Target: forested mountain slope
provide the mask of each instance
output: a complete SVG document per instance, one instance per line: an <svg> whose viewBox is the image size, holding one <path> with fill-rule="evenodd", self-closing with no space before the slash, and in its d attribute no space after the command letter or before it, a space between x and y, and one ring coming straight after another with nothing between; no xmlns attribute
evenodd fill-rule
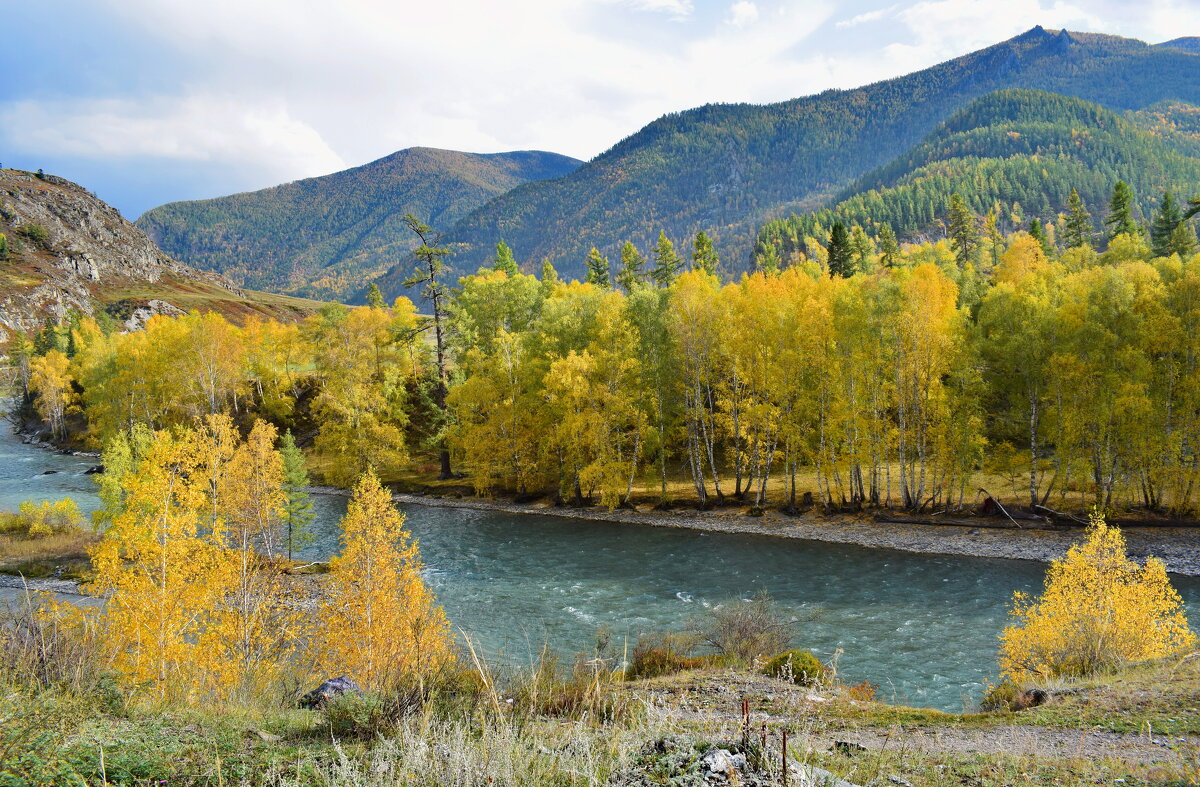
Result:
<svg viewBox="0 0 1200 787"><path fill-rule="evenodd" d="M1200 104L1200 57L1184 51L1112 36L1048 31L1038 27L1011 40L909 75L850 90L836 90L772 105L710 105L660 118L563 179L524 185L480 208L453 227L446 238L456 244L455 268L469 272L486 260L498 240L505 240L528 268L547 255L568 276L580 276L586 251L594 245L611 256L626 238L646 249L662 228L679 243L701 229L715 236L729 268L747 264L755 227L763 220L797 207L816 206L855 179L911 148L946 118L974 98L1002 88L1038 88L1081 97L1115 110L1138 109L1172 98ZM410 264L406 262L380 282L386 293L396 294Z"/></svg>
<svg viewBox="0 0 1200 787"><path fill-rule="evenodd" d="M0 170L0 355L20 331L30 336L48 320L57 324L73 312L96 315L131 328L139 326L151 313L180 314L191 309L216 310L240 323L250 313L287 321L314 310L317 304L298 299L241 290L219 274L199 271L167 256L138 229L120 216L119 212L74 183L52 175L5 169Z"/></svg>
<svg viewBox="0 0 1200 787"><path fill-rule="evenodd" d="M446 227L492 198L528 181L559 177L577 168L579 160L536 150L483 155L420 147L403 150L365 165L329 175L214 199L172 203L153 209L138 219L136 224L169 253L202 269L218 271L248 286L324 298L344 298L402 258L414 245L400 217L409 212L438 227Z"/></svg>
<svg viewBox="0 0 1200 787"><path fill-rule="evenodd" d="M951 195L959 193L973 211L983 216L994 208L1000 231L1021 228L1034 218L1052 224L1066 208L1073 187L1099 227L1115 182L1123 179L1133 187L1142 217L1150 217L1165 188L1189 198L1200 183L1200 141L1188 126L1198 109L1175 102L1123 117L1083 99L1030 90L996 91L971 103L908 152L859 179L838 196L833 207L765 223L757 247L774 246L782 261L804 246L806 237L817 237L822 244L833 221L865 227L873 235L886 222L903 241L945 236L945 219Z"/></svg>

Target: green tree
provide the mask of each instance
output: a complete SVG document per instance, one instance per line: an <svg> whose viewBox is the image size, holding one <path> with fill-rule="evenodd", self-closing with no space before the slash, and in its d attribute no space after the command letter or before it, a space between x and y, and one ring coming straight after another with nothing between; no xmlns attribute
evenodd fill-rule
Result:
<svg viewBox="0 0 1200 787"><path fill-rule="evenodd" d="M308 527L315 517L311 500L304 488L310 485L303 454L296 444L290 429L287 429L280 439L280 453L283 463L286 502L284 508L284 518L287 530L287 555L290 561L293 556L293 548L307 543L311 538Z"/></svg>
<svg viewBox="0 0 1200 787"><path fill-rule="evenodd" d="M6 235L0 232L0 261L5 261L9 259L10 253L8 242Z"/></svg>
<svg viewBox="0 0 1200 787"><path fill-rule="evenodd" d="M1052 252L1045 227L1037 217L1031 219L1029 227L1029 235L1033 238L1040 244L1044 253L1049 257Z"/></svg>
<svg viewBox="0 0 1200 787"><path fill-rule="evenodd" d="M1076 189L1072 188L1067 204L1068 210L1064 226L1063 240L1066 248L1090 247L1094 232L1090 215L1087 211Z"/></svg>
<svg viewBox="0 0 1200 787"><path fill-rule="evenodd" d="M1109 206L1109 213L1104 223L1107 230L1106 239L1109 241L1121 234L1140 235L1141 229L1135 220L1133 214L1134 194L1132 188L1122 180L1118 180L1114 187Z"/></svg>
<svg viewBox="0 0 1200 787"><path fill-rule="evenodd" d="M636 285L645 280L645 258L631 241L626 241L622 246L620 252L620 270L616 277L617 284L624 288L626 292L632 292Z"/></svg>
<svg viewBox="0 0 1200 787"><path fill-rule="evenodd" d="M1150 234L1152 253L1157 257L1167 257L1173 253L1172 242L1172 237L1176 229L1183 221L1183 214L1171 191L1165 189L1158 210L1150 226Z"/></svg>
<svg viewBox="0 0 1200 787"><path fill-rule="evenodd" d="M837 222L832 227L829 238L828 253L828 269L831 276L847 278L853 275L853 251L851 247L849 235L844 224Z"/></svg>
<svg viewBox="0 0 1200 787"><path fill-rule="evenodd" d="M720 267L720 259L712 241L704 231L699 231L695 238L692 258L693 264L693 270L700 270L712 275L719 275Z"/></svg>
<svg viewBox="0 0 1200 787"><path fill-rule="evenodd" d="M598 287L606 289L612 287L610 264L608 258L602 255L597 248L592 247L586 258L586 281Z"/></svg>
<svg viewBox="0 0 1200 787"><path fill-rule="evenodd" d="M956 193L951 196L948 213L948 232L951 245L959 268L961 269L974 262L979 246L978 217L967 205L962 196Z"/></svg>
<svg viewBox="0 0 1200 787"><path fill-rule="evenodd" d="M894 267L899 260L901 250L895 234L890 225L885 223L880 226L879 234L880 254L881 252L880 261L885 267Z"/></svg>
<svg viewBox="0 0 1200 787"><path fill-rule="evenodd" d="M548 295L559 283L559 277L557 271L548 257L543 259L540 278L543 296Z"/></svg>
<svg viewBox="0 0 1200 787"><path fill-rule="evenodd" d="M516 276L519 272L519 267L511 249L503 240L496 244L495 261L493 267L494 270L505 272L510 278Z"/></svg>
<svg viewBox="0 0 1200 787"><path fill-rule="evenodd" d="M863 229L856 224L851 233L850 243L855 261L855 266L857 270L864 271L868 269L868 260L875 250L874 245Z"/></svg>
<svg viewBox="0 0 1200 787"><path fill-rule="evenodd" d="M385 300L380 289L376 283L372 282L369 288L366 296L366 300L369 307L375 309L382 309L385 305Z"/></svg>
<svg viewBox="0 0 1200 787"><path fill-rule="evenodd" d="M446 353L446 339L444 325L446 319L445 304L448 293L442 275L449 250L441 245L441 236L410 213L402 218L408 228L418 237L420 244L414 252L418 262L416 270L404 283L406 287L422 285L422 295L430 302L435 338L437 378L434 393L434 402L442 420L446 419L449 377ZM446 480L453 476L448 448L442 439L439 449L440 470L439 479Z"/></svg>
<svg viewBox="0 0 1200 787"><path fill-rule="evenodd" d="M682 267L682 260L674 249L674 245L666 235L664 231L660 230L657 242L652 248L655 262L655 266L651 272L651 277L659 287L669 287Z"/></svg>

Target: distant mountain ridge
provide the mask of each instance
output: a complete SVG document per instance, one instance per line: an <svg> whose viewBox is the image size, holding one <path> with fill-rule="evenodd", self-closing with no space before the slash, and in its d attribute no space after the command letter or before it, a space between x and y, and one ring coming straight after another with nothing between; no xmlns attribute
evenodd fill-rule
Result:
<svg viewBox="0 0 1200 787"><path fill-rule="evenodd" d="M497 240L505 240L529 269L548 256L566 276L581 276L586 251L594 245L612 257L621 242L631 240L646 249L661 228L686 250L695 231L702 229L714 236L730 269L747 265L756 228L763 220L799 209L816 208L855 179L908 150L954 112L981 95L1005 88L1035 88L1080 97L1114 110L1139 109L1171 98L1200 105L1200 57L1175 46L1150 46L1144 42L1107 35L1045 30L1039 26L1017 37L915 73L851 90L834 90L772 105L711 105L661 117L564 178L524 185L486 204L449 229L446 239L457 250L452 264L466 272L485 262ZM404 262L379 282L389 295L398 293L411 263Z"/></svg>
<svg viewBox="0 0 1200 787"><path fill-rule="evenodd" d="M1186 201L1200 185L1200 138L1177 129L1200 109L1175 102L1122 116L1084 100L1036 90L1004 90L978 98L943 123L914 148L861 178L839 194L832 207L766 222L755 244L761 254L773 247L779 260L786 262L794 252L803 250L809 236L823 244L833 222L862 226L873 236L881 223L887 223L902 240L921 240L945 236L944 222L951 195L958 193L979 216L996 205L1001 231L1027 227L1031 218L1053 223L1066 208L1071 188L1077 190L1099 231L1115 181L1124 180L1134 188L1141 216L1151 217L1165 188Z"/></svg>
<svg viewBox="0 0 1200 787"><path fill-rule="evenodd" d="M197 267L220 272L250 286L322 298L343 299L407 255L415 243L400 218L409 212L442 229L492 198L525 182L567 175L583 162L565 156L539 151L478 154L418 147L402 150L359 167L261 190L207 200L171 203L148 211L135 222L166 251Z"/></svg>

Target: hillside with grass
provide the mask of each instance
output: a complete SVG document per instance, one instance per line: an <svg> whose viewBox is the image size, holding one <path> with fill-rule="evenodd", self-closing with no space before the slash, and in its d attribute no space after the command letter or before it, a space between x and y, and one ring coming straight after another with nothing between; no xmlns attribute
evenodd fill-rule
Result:
<svg viewBox="0 0 1200 787"><path fill-rule="evenodd" d="M416 244L401 219L407 212L443 229L494 197L526 182L560 177L573 171L581 162L565 156L539 151L477 154L415 146L356 168L256 191L206 200L170 203L146 212L136 224L167 252L198 268L218 272L246 286L325 299L346 299L409 253Z"/></svg>
<svg viewBox="0 0 1200 787"><path fill-rule="evenodd" d="M856 179L902 154L974 98L1005 88L1035 88L1079 97L1112 110L1137 110L1168 99L1200 104L1200 58L1175 47L1151 47L1140 41L1113 36L1046 30L1038 27L1012 39L915 73L850 90L836 90L771 105L715 104L661 117L564 178L522 186L482 207L452 227L446 238L456 245L455 268L471 273L488 258L498 240L507 242L530 271L546 256L567 276L581 276L586 253L593 245L612 258L626 239L647 250L661 230L688 249L698 229L714 237L730 271L746 268L755 232L762 221L798 208L816 208ZM410 266L406 261L379 283L388 295L397 295Z"/></svg>
<svg viewBox="0 0 1200 787"><path fill-rule="evenodd" d="M901 240L915 241L945 237L950 196L960 194L970 209L981 216L993 212L1000 232L1025 228L1035 219L1047 225L1058 225L1074 188L1093 219L1092 232L1098 234L1116 180L1129 182L1136 196L1135 216L1144 220L1152 217L1165 189L1187 198L1200 180L1200 144L1196 135L1198 107L1178 102L1164 103L1136 113L1120 115L1088 101L1040 91L1008 89L979 98L952 117L911 150L862 177L838 194L832 207L767 222L758 234L758 254L771 246L782 261L803 250L807 238L816 237L823 243L833 222L866 227L873 236L886 223Z"/></svg>

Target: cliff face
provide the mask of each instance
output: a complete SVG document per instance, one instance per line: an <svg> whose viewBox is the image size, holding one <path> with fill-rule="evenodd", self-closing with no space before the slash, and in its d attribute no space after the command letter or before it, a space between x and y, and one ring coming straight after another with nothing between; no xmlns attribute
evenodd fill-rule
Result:
<svg viewBox="0 0 1200 787"><path fill-rule="evenodd" d="M0 170L0 231L5 237L8 249L6 256L0 248L0 347L10 342L17 331L35 332L47 318L62 319L72 308L89 315L104 310L124 322L135 310L143 322L150 313L177 313L193 308L212 308L234 317L251 312L280 317L295 316L307 310L305 302L241 291L220 274L199 271L166 255L141 231L118 212L79 185L58 177L4 169Z"/></svg>

